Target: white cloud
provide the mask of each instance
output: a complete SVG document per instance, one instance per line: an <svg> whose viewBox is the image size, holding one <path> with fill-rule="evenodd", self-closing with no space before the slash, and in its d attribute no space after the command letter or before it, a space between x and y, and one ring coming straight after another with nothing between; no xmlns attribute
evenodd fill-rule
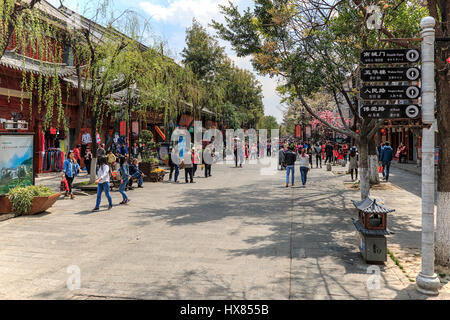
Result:
<svg viewBox="0 0 450 320"><path fill-rule="evenodd" d="M211 19L216 19L221 17L219 5L226 5L229 0L172 0L166 5L155 4L149 1L141 2L139 3L140 7L150 15L155 21L181 25L186 26L190 25L193 17L201 23L206 25L206 24L210 23Z"/></svg>

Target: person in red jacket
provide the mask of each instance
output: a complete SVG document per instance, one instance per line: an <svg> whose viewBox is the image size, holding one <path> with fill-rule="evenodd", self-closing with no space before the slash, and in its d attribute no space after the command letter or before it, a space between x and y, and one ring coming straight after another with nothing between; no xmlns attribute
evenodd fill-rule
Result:
<svg viewBox="0 0 450 320"><path fill-rule="evenodd" d="M78 143L74 149L73 148L74 157L80 167L81 167L81 158L80 151L81 145L79 144Z"/></svg>
<svg viewBox="0 0 450 320"><path fill-rule="evenodd" d="M322 160L325 160L325 147L326 147L325 143L322 143L321 147L322 149Z"/></svg>
<svg viewBox="0 0 450 320"><path fill-rule="evenodd" d="M348 145L345 143L342 147L343 154L342 152L343 158L346 162L347 161L347 157L349 149Z"/></svg>

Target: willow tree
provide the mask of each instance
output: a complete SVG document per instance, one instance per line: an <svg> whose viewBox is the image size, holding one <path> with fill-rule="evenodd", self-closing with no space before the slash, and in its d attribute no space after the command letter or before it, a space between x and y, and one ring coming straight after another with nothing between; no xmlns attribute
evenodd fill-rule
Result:
<svg viewBox="0 0 450 320"><path fill-rule="evenodd" d="M65 32L61 27L59 19L65 19L61 16L54 17L45 12L45 4L41 4L39 0L26 0L22 1L6 0L0 3L0 33L2 37L0 44L1 57L8 54L10 58L16 59L22 68L22 78L20 84L21 91L31 92L29 104L29 115L31 120L34 111L40 114L44 110L44 128L48 128L55 117L58 123L67 127L62 98L62 80L59 74L59 64L61 60L63 48L62 44L59 40ZM26 63L31 54L33 59L40 61L37 75L27 69ZM34 109L33 96L37 96L37 108ZM23 95L20 102L23 109Z"/></svg>
<svg viewBox="0 0 450 320"><path fill-rule="evenodd" d="M230 2L228 6L221 6L226 21L225 25L213 21L213 25L221 38L230 42L239 56L251 56L254 68L264 75L276 76L284 78L284 83L280 89L292 102L299 101L307 111L324 125L336 132L352 137L359 146L360 156L361 182L360 186L361 198L367 198L370 189L368 152L369 143L385 120L366 119L359 117L357 96L359 92L355 89L352 93L345 89L344 82L350 77L357 78L360 50L384 46L390 46L380 40L386 37L385 30L391 36L398 38L416 36L419 31L418 21L425 13L418 1L387 0L371 1L341 0L343 1L311 0L255 0L254 9L248 9L241 14L237 7ZM309 105L306 98L316 92L326 90L333 95L340 116L343 102L350 108L355 118L356 126L350 126L342 120L342 128L330 125L315 112ZM379 4L384 10L383 30L378 31L367 28L368 13L365 7ZM417 23L411 22L411 17L417 18Z"/></svg>
<svg viewBox="0 0 450 320"><path fill-rule="evenodd" d="M90 111L90 127L93 138L92 142L93 160L91 164L91 183L95 180L98 147L96 133L100 131L105 120L111 113L114 107L117 93L129 89L132 84L131 78L136 72L135 65L132 60L140 56L140 48L136 40L118 31L114 26L120 18L130 19L132 24L137 23L127 11L116 17L109 15L108 1L104 2L99 7L95 8L92 19L88 19L61 5L60 10L71 16L73 21L77 21L76 27L72 28L67 40L71 45L73 51L77 75L79 110L77 121L76 137L78 137L83 123L86 109ZM130 104L125 104L126 109ZM104 26L97 22L103 22Z"/></svg>
<svg viewBox="0 0 450 320"><path fill-rule="evenodd" d="M40 2L40 0L21 1L13 0L4 0L0 2L0 17L1 21L0 26L0 33L2 37L0 41L0 47L1 57L3 56L13 36L15 30L17 26L24 27L24 17L34 17L35 13L33 10L36 4ZM33 33L33 28L25 28L31 33ZM25 23L26 27L30 26L29 24ZM19 38L22 34L18 34Z"/></svg>

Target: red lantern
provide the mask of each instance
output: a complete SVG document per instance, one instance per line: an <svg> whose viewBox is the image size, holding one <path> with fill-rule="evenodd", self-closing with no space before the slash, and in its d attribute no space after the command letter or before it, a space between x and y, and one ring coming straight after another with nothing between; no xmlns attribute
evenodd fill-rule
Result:
<svg viewBox="0 0 450 320"><path fill-rule="evenodd" d="M357 129L356 128L356 133L359 134L359 130Z"/></svg>
<svg viewBox="0 0 450 320"><path fill-rule="evenodd" d="M380 131L382 136L386 136L387 132L385 128L382 128Z"/></svg>

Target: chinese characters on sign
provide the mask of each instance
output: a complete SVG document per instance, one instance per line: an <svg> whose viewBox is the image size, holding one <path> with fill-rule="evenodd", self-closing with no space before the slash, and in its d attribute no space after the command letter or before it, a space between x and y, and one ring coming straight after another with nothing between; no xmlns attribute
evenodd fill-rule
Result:
<svg viewBox="0 0 450 320"><path fill-rule="evenodd" d="M359 93L361 100L398 100L414 100L419 99L421 91L420 87L411 82L419 82L421 75L421 70L415 65L410 65L420 61L420 51L416 49L386 49L366 50L362 51L360 56L362 64L408 64L411 66L397 67L386 66L361 68L360 77L363 83ZM407 118L412 119L419 117L420 113L420 106L411 102L408 104L391 104L395 101L391 101L384 105L366 104L360 107L360 116L364 118L393 119ZM388 82L388 85L372 85L374 82ZM391 83L393 82L409 82L409 86L402 83L399 85Z"/></svg>
<svg viewBox="0 0 450 320"><path fill-rule="evenodd" d="M416 67L411 67L409 68L365 68L361 69L361 74L360 72L361 80L364 81L376 82L379 81L417 81L420 77L420 70Z"/></svg>
<svg viewBox="0 0 450 320"><path fill-rule="evenodd" d="M400 119L407 118L414 119L420 116L420 106L416 104L404 105L363 105L360 110L361 116L365 118L375 118L379 119L386 118L395 118Z"/></svg>
<svg viewBox="0 0 450 320"><path fill-rule="evenodd" d="M393 99L391 100L402 99L417 99L420 94L420 88L416 86L363 86L360 91L360 97L365 100L386 100Z"/></svg>
<svg viewBox="0 0 450 320"><path fill-rule="evenodd" d="M381 50L365 50L361 52L360 60L364 64L390 63L411 63L418 62L420 58L420 51L416 49L383 49Z"/></svg>

